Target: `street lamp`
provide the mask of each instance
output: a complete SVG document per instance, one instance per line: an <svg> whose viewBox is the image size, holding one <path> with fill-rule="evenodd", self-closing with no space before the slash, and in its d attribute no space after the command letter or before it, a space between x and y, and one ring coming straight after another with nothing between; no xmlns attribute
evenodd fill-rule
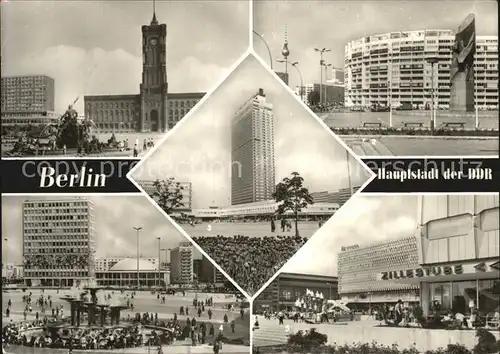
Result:
<svg viewBox="0 0 500 354"><path fill-rule="evenodd" d="M327 94L327 87L326 83L328 79L327 70L327 68L332 66L333 65L325 62L323 62L323 64L325 71L325 79L324 92L323 99L325 102L326 104Z"/></svg>
<svg viewBox="0 0 500 354"><path fill-rule="evenodd" d="M137 260L136 258L137 266L137 285L138 291L140 287L139 272L140 274L139 263L139 234L142 229L142 227L134 227L132 228L136 231L137 243Z"/></svg>
<svg viewBox="0 0 500 354"><path fill-rule="evenodd" d="M277 62L281 63L285 63L285 62L293 66L297 71L299 75L300 79L300 95L302 102L303 100L303 77L300 70L299 71L298 64L299 64L298 62L294 62L292 63L288 61L284 60L277 60Z"/></svg>
<svg viewBox="0 0 500 354"><path fill-rule="evenodd" d="M322 95L323 77L323 71L322 66L324 62L323 58L323 54L331 51L330 49L322 48L323 49L314 48L314 51L320 53L320 94L320 104L322 101Z"/></svg>
<svg viewBox="0 0 500 354"><path fill-rule="evenodd" d="M329 300L333 300L332 297L332 284L328 282L325 284L329 285Z"/></svg>
<svg viewBox="0 0 500 354"><path fill-rule="evenodd" d="M253 34L254 34L260 38L262 40L266 47L268 52L270 65L271 71L273 68L273 63L271 51L269 46L267 42L262 34L260 34L254 30L252 30Z"/></svg>
<svg viewBox="0 0 500 354"><path fill-rule="evenodd" d="M161 244L161 237L157 237L158 243L158 287L162 286L161 285L161 280L160 282L161 277L160 266L161 256L160 258Z"/></svg>
<svg viewBox="0 0 500 354"><path fill-rule="evenodd" d="M434 94L435 96L434 89L434 64L438 63L438 58L435 56L430 57L426 58L427 63L431 63L431 116L431 130L435 130L434 129L436 125L436 114L435 101Z"/></svg>

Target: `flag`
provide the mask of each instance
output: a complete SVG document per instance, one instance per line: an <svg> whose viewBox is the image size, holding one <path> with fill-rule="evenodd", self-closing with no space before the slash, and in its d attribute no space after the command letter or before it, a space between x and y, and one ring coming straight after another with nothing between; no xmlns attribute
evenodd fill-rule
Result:
<svg viewBox="0 0 500 354"><path fill-rule="evenodd" d="M485 262L482 262L474 266L475 270L478 272L485 272L486 270L486 266Z"/></svg>

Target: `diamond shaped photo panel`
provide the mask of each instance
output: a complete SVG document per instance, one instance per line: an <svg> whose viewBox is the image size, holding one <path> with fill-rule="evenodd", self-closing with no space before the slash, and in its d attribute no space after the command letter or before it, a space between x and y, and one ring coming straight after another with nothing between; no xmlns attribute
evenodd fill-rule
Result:
<svg viewBox="0 0 500 354"><path fill-rule="evenodd" d="M247 298L226 278L217 269L146 196L111 196L65 197L60 196L42 197L2 196L2 233L4 238L2 246L2 322L4 333L3 344L9 352L25 352L30 344L18 340L17 333L39 343L41 353L51 353L60 349L84 348L92 352L96 349L115 349L121 353L125 346L129 352L138 353L154 352L173 353L213 353L213 346L222 345L228 353L248 353L250 334L250 307Z"/></svg>
<svg viewBox="0 0 500 354"><path fill-rule="evenodd" d="M358 156L479 156L499 154L498 3L494 1L463 0L459 2L432 0L420 0L401 3L369 0L352 1L292 0L260 0L253 3L253 41L255 50L266 62L324 122L329 128L346 142Z"/></svg>
<svg viewBox="0 0 500 354"><path fill-rule="evenodd" d="M2 157L73 156L139 157L145 155L158 140L184 117L229 71L231 66L248 46L250 0L224 2L208 0L202 1L125 1L121 0L77 1L2 1L1 79L2 99L2 127L1 131ZM71 24L66 24L65 19L71 19Z"/></svg>
<svg viewBox="0 0 500 354"><path fill-rule="evenodd" d="M168 136L161 145L132 171L131 176L152 198L165 211L174 218L204 251L249 294L255 293L342 205L369 177L369 173L297 99L287 91L278 78L250 54L213 93L208 99Z"/></svg>

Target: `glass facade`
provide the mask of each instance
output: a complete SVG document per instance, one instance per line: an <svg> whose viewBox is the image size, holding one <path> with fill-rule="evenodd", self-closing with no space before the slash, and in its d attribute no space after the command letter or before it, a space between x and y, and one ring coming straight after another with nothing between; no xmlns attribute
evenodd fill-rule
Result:
<svg viewBox="0 0 500 354"><path fill-rule="evenodd" d="M454 313L461 313L466 315L470 314L472 309L477 309L480 315L486 315L498 311L500 307L500 279L492 280L478 280L454 282L447 282L431 283L429 289L429 313L439 313L451 311Z"/></svg>

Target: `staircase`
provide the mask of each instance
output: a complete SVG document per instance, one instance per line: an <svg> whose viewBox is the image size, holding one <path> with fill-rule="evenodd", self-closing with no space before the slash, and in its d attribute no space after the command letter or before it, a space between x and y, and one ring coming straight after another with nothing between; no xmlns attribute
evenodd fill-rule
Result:
<svg viewBox="0 0 500 354"><path fill-rule="evenodd" d="M254 329L252 332L252 343L253 347L259 347L276 345L283 344L287 343L287 336L292 333L291 326L286 324L279 326L277 319L266 320L263 318L259 318L259 329Z"/></svg>

